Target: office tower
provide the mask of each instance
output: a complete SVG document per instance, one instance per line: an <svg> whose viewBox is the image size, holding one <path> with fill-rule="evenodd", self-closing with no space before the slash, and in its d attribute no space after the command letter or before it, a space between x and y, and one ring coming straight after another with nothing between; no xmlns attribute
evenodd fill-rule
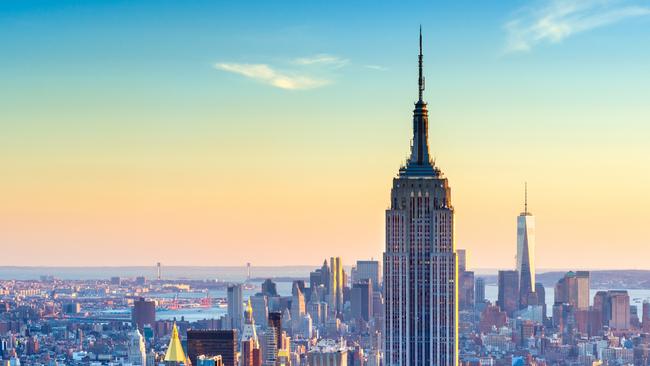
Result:
<svg viewBox="0 0 650 366"><path fill-rule="evenodd" d="M527 196L527 184L525 187L525 199L524 210L517 218L517 257L516 269L519 275L519 283L520 307L524 307L529 304L530 294L535 292L535 224L534 216L528 211Z"/></svg>
<svg viewBox="0 0 650 366"><path fill-rule="evenodd" d="M282 313L278 312L269 312L268 319L268 329L274 331L275 337L275 343L278 349L281 349L283 345L281 342L282 338L281 339L282 329Z"/></svg>
<svg viewBox="0 0 650 366"><path fill-rule="evenodd" d="M498 296L497 305L511 317L518 308L519 298L519 277L517 271L507 270L498 271Z"/></svg>
<svg viewBox="0 0 650 366"><path fill-rule="evenodd" d="M146 278L143 276L138 276L137 278L136 276L135 282L137 285L141 285L142 286L146 284Z"/></svg>
<svg viewBox="0 0 650 366"><path fill-rule="evenodd" d="M253 309L250 300L247 303L246 309L244 313L244 323L242 332L242 336L241 338L242 342L246 340L252 340L254 344L254 348L259 348L259 343L257 335L256 330L255 322L253 316Z"/></svg>
<svg viewBox="0 0 650 366"><path fill-rule="evenodd" d="M128 345L128 359L131 364L141 366L146 366L146 349L145 345L144 338L141 334L137 328L132 332Z"/></svg>
<svg viewBox="0 0 650 366"><path fill-rule="evenodd" d="M458 249L456 250L458 262L458 271L461 272L466 271L466 266L467 268L466 261L466 250L464 249Z"/></svg>
<svg viewBox="0 0 650 366"><path fill-rule="evenodd" d="M256 363L260 363L261 359L259 355L260 349L258 345L257 347L255 343L252 339L244 340L244 338L241 342L240 362L240 366L261 366ZM257 352L257 357L255 356Z"/></svg>
<svg viewBox="0 0 650 366"><path fill-rule="evenodd" d="M474 271L459 271L458 286L458 294L459 308L465 310L472 309L474 306Z"/></svg>
<svg viewBox="0 0 650 366"><path fill-rule="evenodd" d="M197 357L200 355L211 357L220 355L222 357L224 366L236 366L236 355L238 351L238 343L237 336L238 332L234 329L229 330L187 330L187 350L189 361L196 365Z"/></svg>
<svg viewBox="0 0 650 366"><path fill-rule="evenodd" d="M367 279L360 282L353 284L351 298L351 304L352 310L351 314L354 319L369 321L373 315L373 291L372 280Z"/></svg>
<svg viewBox="0 0 650 366"><path fill-rule="evenodd" d="M275 327L268 326L270 327L261 334L261 351L262 365L267 366L276 366L276 360L278 349L278 335Z"/></svg>
<svg viewBox="0 0 650 366"><path fill-rule="evenodd" d="M242 286L239 284L235 284L233 285L229 285L227 289L227 313L231 328L241 330L242 328L243 311L243 307Z"/></svg>
<svg viewBox="0 0 650 366"><path fill-rule="evenodd" d="M611 329L620 330L625 330L630 329L630 299L627 291L621 290L611 290L607 292L606 308L606 318Z"/></svg>
<svg viewBox="0 0 650 366"><path fill-rule="evenodd" d="M485 282L484 278L480 277L475 279L475 303L477 304L484 303L486 299L485 296Z"/></svg>
<svg viewBox="0 0 650 366"><path fill-rule="evenodd" d="M303 293L298 283L294 282L292 288L291 316L293 321L292 328L297 329L300 324L300 320L305 313L305 301Z"/></svg>
<svg viewBox="0 0 650 366"><path fill-rule="evenodd" d="M330 277L329 282L330 286L329 297L329 303L330 311L334 314L338 314L342 313L343 309L343 296L344 278L343 269L340 257L330 257Z"/></svg>
<svg viewBox="0 0 650 366"><path fill-rule="evenodd" d="M256 325L260 326L264 329L267 325L268 317L268 308L267 297L262 294L257 294L250 297L250 300L253 311L253 317Z"/></svg>
<svg viewBox="0 0 650 366"><path fill-rule="evenodd" d="M246 277L246 281L249 282L250 282L251 278L251 263L246 263L246 273L247 273Z"/></svg>
<svg viewBox="0 0 650 366"><path fill-rule="evenodd" d="M642 314L643 330L644 333L650 333L650 302L647 301L649 300L644 300L643 303Z"/></svg>
<svg viewBox="0 0 650 366"><path fill-rule="evenodd" d="M270 279L266 279L262 284L261 286L262 294L266 295L268 297L273 297L278 296L276 284Z"/></svg>
<svg viewBox="0 0 650 366"><path fill-rule="evenodd" d="M542 310L543 318L546 319L547 315L547 307L546 302L545 289L542 283L537 282L535 285L535 291L537 302L538 305L542 306Z"/></svg>
<svg viewBox="0 0 650 366"><path fill-rule="evenodd" d="M447 180L429 157L428 140L428 117L427 104L423 101L424 79L422 73L422 38L420 33L419 76L419 97L413 112L413 135L410 157L393 180L390 207L386 212L386 246L384 258L385 324L385 365L434 365L439 366L458 365L458 353L457 284L456 280L457 264L453 236L453 210L449 185Z"/></svg>
<svg viewBox="0 0 650 366"><path fill-rule="evenodd" d="M303 315L300 321L300 325L298 329L298 331L302 336L304 339L308 339L312 337L313 333L313 322L311 317L309 313L305 313L307 314Z"/></svg>
<svg viewBox="0 0 650 366"><path fill-rule="evenodd" d="M352 277L352 283L360 282L364 280L371 280L373 285L373 290L378 291L381 289L381 285L380 281L381 277L381 269L379 261L371 260L357 260L354 274Z"/></svg>
<svg viewBox="0 0 650 366"><path fill-rule="evenodd" d="M555 303L564 303L569 304L577 310L589 310L589 301L590 273L587 271L580 271L574 272L570 271L565 274L565 276L558 281L555 287Z"/></svg>
<svg viewBox="0 0 650 366"><path fill-rule="evenodd" d="M133 326L137 326L140 331L143 331L145 325L153 326L155 323L155 301L146 301L142 296L134 301L134 305L132 309L132 322Z"/></svg>
<svg viewBox="0 0 650 366"><path fill-rule="evenodd" d="M162 277L162 272L161 263L159 262L158 261L156 266L157 280L160 281L161 281Z"/></svg>
<svg viewBox="0 0 650 366"><path fill-rule="evenodd" d="M110 280L111 285L117 285L117 286L121 285L121 281L122 281L120 277L114 276L116 277L111 277Z"/></svg>
<svg viewBox="0 0 650 366"><path fill-rule="evenodd" d="M175 322L173 325L171 338L165 355L164 360L166 366L171 366L188 365L188 359L185 354L179 338L178 330Z"/></svg>
<svg viewBox="0 0 650 366"><path fill-rule="evenodd" d="M329 290L330 272L327 260L324 260L322 267L310 272L310 287L312 290L321 286L325 287L325 294L329 294Z"/></svg>

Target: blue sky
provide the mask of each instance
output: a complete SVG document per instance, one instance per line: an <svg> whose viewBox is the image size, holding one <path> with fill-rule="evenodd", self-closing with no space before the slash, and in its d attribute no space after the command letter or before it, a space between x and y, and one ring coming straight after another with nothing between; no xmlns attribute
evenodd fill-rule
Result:
<svg viewBox="0 0 650 366"><path fill-rule="evenodd" d="M0 184L7 203L0 211L8 243L44 248L53 243L71 251L102 236L106 245L142 248L142 256L128 263L122 258L88 256L84 260L94 263L142 264L160 260L182 264L206 264L199 253L181 261L172 257L179 238L186 238L198 250L210 246L226 265L244 255L231 247L278 245L298 248L307 240L319 248L308 257L282 258L289 263L320 262L322 257L346 253L350 259L379 255L383 247L383 216L392 177L408 152L411 104L416 98L418 27L422 24L433 155L450 180L456 205L458 245L475 253L480 267L508 266L514 246L514 218L520 209L522 181L530 181L532 210L540 216L539 262L542 267L567 267L571 260L559 261L552 253L570 245L577 250L595 250L595 258L579 265L613 267L610 246L636 251L650 240L640 221L650 206L647 141L650 137L650 2L617 0L400 2L354 1L286 2L254 1L4 1L0 2L0 160L9 178ZM251 220L267 234L237 236L250 218L242 212L253 209L268 213L283 212L287 220L270 225L259 217ZM324 230L319 225L345 206L347 221ZM17 252L8 261L47 264L51 257L33 258ZM272 197L262 201L230 202L244 186L253 197ZM170 212L198 219L176 226ZM310 221L303 216L306 201L316 213ZM231 214L232 205L243 205L241 217ZM614 221L601 210L620 213ZM268 261L268 255L261 254L250 261ZM156 258L146 257L155 246ZM295 232L298 223L307 229ZM628 260L623 252L616 260Z"/></svg>

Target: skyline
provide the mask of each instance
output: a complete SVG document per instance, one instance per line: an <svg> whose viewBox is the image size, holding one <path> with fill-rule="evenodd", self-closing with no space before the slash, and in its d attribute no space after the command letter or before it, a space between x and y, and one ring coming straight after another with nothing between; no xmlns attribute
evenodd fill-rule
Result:
<svg viewBox="0 0 650 366"><path fill-rule="evenodd" d="M417 46L412 35L421 22L424 27L431 152L451 183L456 220L456 247L467 249L470 268L514 268L516 248L516 218L523 206L523 183L529 182L529 206L537 220L537 268L649 268L637 254L650 238L643 224L650 211L648 147L650 107L644 99L650 90L650 49L641 41L650 34L648 11L643 2L507 2L493 6L422 5L425 15L412 16L407 6L337 4L308 7L256 3L247 25L235 24L245 10L200 1L186 7L170 1L156 7L154 2L98 4L8 2L0 5L0 32L18 35L0 42L12 57L0 59L0 76L8 82L0 89L0 106L11 123L0 123L0 163L9 179L0 180L0 239L4 245L34 250L7 252L0 265L31 264L147 265L159 261L167 265L219 265L249 262L260 265L317 264L332 255L342 256L345 265L362 258L379 258L384 244L384 212L392 178L408 153ZM539 18L561 26L539 28ZM352 19L363 10L367 18Z"/></svg>

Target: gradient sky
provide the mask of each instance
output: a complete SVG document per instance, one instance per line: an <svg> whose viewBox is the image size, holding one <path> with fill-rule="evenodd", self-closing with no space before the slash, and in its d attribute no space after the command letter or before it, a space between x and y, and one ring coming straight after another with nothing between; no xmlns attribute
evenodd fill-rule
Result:
<svg viewBox="0 0 650 366"><path fill-rule="evenodd" d="M528 181L530 208L537 218L537 268L649 268L650 238L650 2L624 0L396 2L358 1L4 1L0 8L0 265L148 265L158 261L171 265L239 265L249 261L256 265L315 264L330 256L341 255L345 263L381 255L384 245L384 215L393 178L408 153L413 103L417 96L417 30L423 24L431 151L450 182L456 212L456 247L467 248L470 268L513 268L516 249L516 217L523 207L523 182Z"/></svg>

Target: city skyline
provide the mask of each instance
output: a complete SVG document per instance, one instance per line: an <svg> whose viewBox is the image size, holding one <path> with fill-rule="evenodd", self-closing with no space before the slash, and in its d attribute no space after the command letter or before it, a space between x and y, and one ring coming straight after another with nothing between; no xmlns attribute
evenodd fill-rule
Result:
<svg viewBox="0 0 650 366"><path fill-rule="evenodd" d="M166 265L254 265L317 264L334 254L350 265L357 259L380 258L384 247L384 212L396 166L403 164L412 121L404 107L414 102L413 33L421 23L426 34L431 153L453 183L457 247L467 249L469 268L513 268L516 251L516 216L521 207L521 185L527 180L537 222L535 263L537 269L649 268L641 253L650 238L643 221L650 213L648 150L650 107L647 103L650 53L644 41L650 35L647 5L641 2L504 2L490 6L471 3L361 6L357 4L273 5L255 2L251 10L206 2L190 4L148 2L7 2L0 4L0 32L13 35L0 41L8 56L0 59L0 109L0 162L6 173L0 184L0 244L18 249L4 254L0 265L149 265L159 261ZM545 16L560 27L553 33L541 33L534 25ZM577 5L564 13L561 4Z"/></svg>

